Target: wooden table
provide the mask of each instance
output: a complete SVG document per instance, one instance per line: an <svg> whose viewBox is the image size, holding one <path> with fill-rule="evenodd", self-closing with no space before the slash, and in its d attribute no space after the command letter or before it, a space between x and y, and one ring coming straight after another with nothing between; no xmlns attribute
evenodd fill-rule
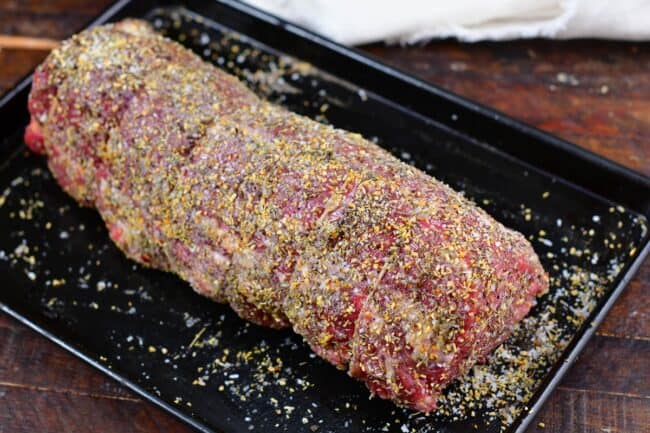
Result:
<svg viewBox="0 0 650 433"><path fill-rule="evenodd" d="M536 40L502 43L461 44L449 41L431 43L425 46L406 48L377 45L366 47L367 51L400 68L464 96L474 99L644 173L650 176L650 44L592 41L553 42ZM189 428L10 318L0 314L0 432L158 432L162 431L189 432ZM618 301L579 359L545 405L529 432L607 432L644 433L650 431L650 261L646 261L639 273ZM84 0L0 0L0 33L62 38L80 28L110 2L101 0L89 5ZM46 53L14 50L0 51L0 93L5 92L44 57Z"/></svg>

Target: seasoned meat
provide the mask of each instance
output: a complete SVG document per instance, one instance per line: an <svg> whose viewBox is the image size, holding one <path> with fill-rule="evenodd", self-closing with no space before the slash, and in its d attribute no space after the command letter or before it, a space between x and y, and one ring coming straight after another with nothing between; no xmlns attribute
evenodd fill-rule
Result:
<svg viewBox="0 0 650 433"><path fill-rule="evenodd" d="M259 99L238 80L207 63L179 45L156 34L146 23L130 20L85 31L53 51L35 73L29 104L32 119L24 137L31 150L47 155L49 167L61 186L81 204L97 208L108 227L110 237L129 257L145 265L176 273L200 294L230 305L241 317L261 325L278 328L293 327L318 355L367 384L373 394L421 411L431 412L442 389L501 343L548 285L548 279L532 248L522 235L506 228L451 188L397 159L359 135L321 124Z"/></svg>

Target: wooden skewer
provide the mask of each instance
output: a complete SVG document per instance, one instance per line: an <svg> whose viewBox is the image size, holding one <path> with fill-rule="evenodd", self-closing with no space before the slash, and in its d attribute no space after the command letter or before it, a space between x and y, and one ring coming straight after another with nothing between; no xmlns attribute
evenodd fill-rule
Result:
<svg viewBox="0 0 650 433"><path fill-rule="evenodd" d="M20 36L6 35L0 35L0 48L9 49L41 50L49 51L59 46L60 42L56 40L44 38Z"/></svg>

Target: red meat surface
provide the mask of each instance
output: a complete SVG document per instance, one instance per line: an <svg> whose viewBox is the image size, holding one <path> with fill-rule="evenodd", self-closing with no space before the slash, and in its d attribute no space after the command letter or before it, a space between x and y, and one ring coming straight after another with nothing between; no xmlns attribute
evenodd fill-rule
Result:
<svg viewBox="0 0 650 433"><path fill-rule="evenodd" d="M507 228L449 187L397 159L359 135L321 124L259 99L238 80L212 66L179 45L156 34L146 23L132 20L84 31L53 51L35 73L29 104L32 119L24 138L32 151L47 155L49 167L61 186L80 203L97 208L109 229L109 236L129 257L145 265L179 274L200 294L230 305L241 317L261 325L278 328L293 327L318 355L367 384L373 394L421 411L431 412L442 389L502 342L548 286L548 279L528 241L520 234Z"/></svg>

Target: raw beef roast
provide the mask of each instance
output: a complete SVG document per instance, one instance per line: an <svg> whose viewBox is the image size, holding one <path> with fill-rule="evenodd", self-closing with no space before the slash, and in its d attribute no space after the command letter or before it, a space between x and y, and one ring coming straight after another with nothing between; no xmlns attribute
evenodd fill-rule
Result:
<svg viewBox="0 0 650 433"><path fill-rule="evenodd" d="M527 314L537 295L547 291L548 279L531 246L521 234L508 229L447 186L399 160L357 134L321 124L259 99L245 85L177 44L156 34L146 23L132 20L88 30L63 43L35 72L29 104L32 119L24 137L31 150L47 155L50 169L62 187L81 204L98 208L113 240L132 260L178 274L200 294L230 305L243 319L274 328L292 327L323 358L366 384L373 394L427 413L435 408L437 396L446 385L483 358L509 335L514 325Z"/></svg>

